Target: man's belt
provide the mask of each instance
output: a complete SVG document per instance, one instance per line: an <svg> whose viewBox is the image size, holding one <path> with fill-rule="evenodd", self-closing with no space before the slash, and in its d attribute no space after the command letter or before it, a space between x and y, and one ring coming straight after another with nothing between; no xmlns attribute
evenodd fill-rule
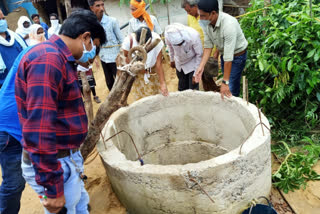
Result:
<svg viewBox="0 0 320 214"><path fill-rule="evenodd" d="M69 156L70 156L70 150L73 153L80 151L80 149L78 148L74 148L76 149L68 149L58 150L57 157L58 159L63 158ZM29 155L27 151L23 149L23 158L24 162L29 163L30 163L31 160L30 159Z"/></svg>
<svg viewBox="0 0 320 214"><path fill-rule="evenodd" d="M244 50L236 54L234 54L234 57L240 56L246 53L247 49Z"/></svg>

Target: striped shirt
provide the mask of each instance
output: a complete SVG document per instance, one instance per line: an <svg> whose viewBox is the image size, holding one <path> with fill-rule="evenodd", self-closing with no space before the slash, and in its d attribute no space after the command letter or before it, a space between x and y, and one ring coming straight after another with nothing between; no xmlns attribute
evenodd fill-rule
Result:
<svg viewBox="0 0 320 214"><path fill-rule="evenodd" d="M23 56L19 65L15 82L15 95L17 103L18 113L19 119L22 126L22 141L24 149L28 152L36 173L36 182L45 188L45 193L48 198L57 198L64 194L63 183L63 170L60 163L57 159L57 154L59 150L79 148L86 136L88 128L88 122L82 99L78 81L75 60L67 46L57 35L53 35L48 41L35 46Z"/></svg>

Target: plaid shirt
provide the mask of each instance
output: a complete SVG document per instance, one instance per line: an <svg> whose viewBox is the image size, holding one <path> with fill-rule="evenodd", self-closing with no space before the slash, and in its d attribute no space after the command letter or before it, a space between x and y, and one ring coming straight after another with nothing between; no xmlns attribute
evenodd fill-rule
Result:
<svg viewBox="0 0 320 214"><path fill-rule="evenodd" d="M63 182L63 170L60 163L57 158L58 150L78 148L85 138L88 130L88 123L82 99L76 72L75 60L70 51L63 41L58 36L53 35L49 40L34 47L24 55L19 65L15 82L15 94L17 103L19 119L22 126L23 144L24 149L28 152L35 170L37 183L45 188L46 197L53 198L61 197L64 193Z"/></svg>

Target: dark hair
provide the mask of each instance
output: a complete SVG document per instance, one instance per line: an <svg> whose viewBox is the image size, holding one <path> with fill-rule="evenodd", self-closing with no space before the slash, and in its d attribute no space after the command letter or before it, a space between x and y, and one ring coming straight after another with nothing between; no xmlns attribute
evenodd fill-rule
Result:
<svg viewBox="0 0 320 214"><path fill-rule="evenodd" d="M55 16L58 20L58 15L56 13L52 13L49 15L49 19L51 16Z"/></svg>
<svg viewBox="0 0 320 214"><path fill-rule="evenodd" d="M219 7L218 0L200 0L198 4L198 9L208 13L212 13L210 12L214 11L218 13L219 13Z"/></svg>
<svg viewBox="0 0 320 214"><path fill-rule="evenodd" d="M146 37L145 42L144 40L145 44L149 39L150 38L152 38L152 34L150 29L147 27L140 27L139 29L134 32L135 33L137 42L139 43L142 31L142 29L146 29L147 30Z"/></svg>
<svg viewBox="0 0 320 214"><path fill-rule="evenodd" d="M89 6L93 6L96 1L102 1L100 0L88 0L88 2Z"/></svg>
<svg viewBox="0 0 320 214"><path fill-rule="evenodd" d="M88 10L83 9L79 9L71 13L71 15L66 19L61 27L59 34L61 34L69 37L73 39L75 39L80 35L86 32L90 32L91 33L91 37L93 40L97 38L100 39L100 44L104 44L106 41L106 34L103 27L102 27L95 14L92 12Z"/></svg>
<svg viewBox="0 0 320 214"><path fill-rule="evenodd" d="M39 14L32 14L31 18L32 20L36 17L40 18Z"/></svg>

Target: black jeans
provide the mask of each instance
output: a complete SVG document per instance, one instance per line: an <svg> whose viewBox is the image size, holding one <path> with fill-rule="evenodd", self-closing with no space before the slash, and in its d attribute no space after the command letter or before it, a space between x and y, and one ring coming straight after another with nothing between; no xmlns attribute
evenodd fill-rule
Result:
<svg viewBox="0 0 320 214"><path fill-rule="evenodd" d="M108 88L110 92L112 88L116 77L117 70L116 63L106 63L102 61L101 61L104 72L106 83L107 86Z"/></svg>
<svg viewBox="0 0 320 214"><path fill-rule="evenodd" d="M192 80L194 73L194 71L191 72L187 74L184 74L183 70L181 69L180 73L176 68L176 73L179 80L178 85L178 90L181 91L190 89L194 89L199 90L199 85L198 83L194 84L193 85Z"/></svg>

